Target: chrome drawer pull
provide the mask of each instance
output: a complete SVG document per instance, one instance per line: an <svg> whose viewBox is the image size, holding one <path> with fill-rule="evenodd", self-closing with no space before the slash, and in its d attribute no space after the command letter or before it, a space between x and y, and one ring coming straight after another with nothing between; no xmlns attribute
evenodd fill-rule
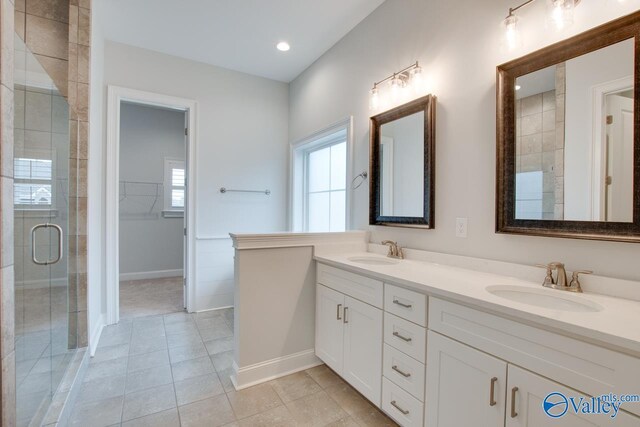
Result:
<svg viewBox="0 0 640 427"><path fill-rule="evenodd" d="M390 404L398 410L405 415L407 415L411 412L407 410L405 410L398 405L395 400L393 401L391 401Z"/></svg>
<svg viewBox="0 0 640 427"><path fill-rule="evenodd" d="M401 339L406 342L411 342L412 340L412 338L408 338L401 335L397 332L393 332L393 336L397 337Z"/></svg>
<svg viewBox="0 0 640 427"><path fill-rule="evenodd" d="M405 308L412 308L412 304L405 304L394 298L393 303Z"/></svg>
<svg viewBox="0 0 640 427"><path fill-rule="evenodd" d="M340 310L342 306L342 304L338 304L337 306L336 315L337 320L342 320L342 317L340 315Z"/></svg>
<svg viewBox="0 0 640 427"><path fill-rule="evenodd" d="M396 366L398 365L393 365L391 369L397 372L406 378L410 377L411 375L410 373L406 373L401 370Z"/></svg>

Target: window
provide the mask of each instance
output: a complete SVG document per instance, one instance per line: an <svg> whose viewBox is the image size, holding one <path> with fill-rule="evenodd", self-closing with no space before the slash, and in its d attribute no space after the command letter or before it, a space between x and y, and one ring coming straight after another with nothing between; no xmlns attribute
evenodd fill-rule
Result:
<svg viewBox="0 0 640 427"><path fill-rule="evenodd" d="M349 123L326 130L318 135L307 139L293 146L292 155L292 229L296 231L313 232L339 232L347 230L348 195L347 184L349 157Z"/></svg>
<svg viewBox="0 0 640 427"><path fill-rule="evenodd" d="M345 231L346 207L346 140L305 153L307 167L305 192L306 212L306 231L312 232L335 231Z"/></svg>
<svg viewBox="0 0 640 427"><path fill-rule="evenodd" d="M183 212L185 204L185 164L184 160L169 158L165 158L164 192L165 196L165 211L176 211Z"/></svg>
<svg viewBox="0 0 640 427"><path fill-rule="evenodd" d="M14 162L14 204L16 208L25 209L51 209L54 202L54 187L53 164L51 152L48 156L44 153L31 153L22 157L15 157Z"/></svg>

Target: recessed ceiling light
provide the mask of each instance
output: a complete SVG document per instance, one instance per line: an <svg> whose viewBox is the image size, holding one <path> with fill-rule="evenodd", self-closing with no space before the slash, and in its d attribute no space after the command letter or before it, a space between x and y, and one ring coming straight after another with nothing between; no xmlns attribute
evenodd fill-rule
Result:
<svg viewBox="0 0 640 427"><path fill-rule="evenodd" d="M290 50L290 46L287 42L281 41L283 42L279 42L276 46L278 50L285 52Z"/></svg>
<svg viewBox="0 0 640 427"><path fill-rule="evenodd" d="M521 86L519 85L515 85L515 90L517 91L521 89Z"/></svg>

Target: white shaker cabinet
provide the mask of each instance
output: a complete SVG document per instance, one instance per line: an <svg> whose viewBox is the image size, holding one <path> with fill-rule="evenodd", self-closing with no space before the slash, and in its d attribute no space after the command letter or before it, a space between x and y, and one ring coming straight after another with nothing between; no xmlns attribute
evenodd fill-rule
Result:
<svg viewBox="0 0 640 427"><path fill-rule="evenodd" d="M429 330L427 340L429 344L427 350L427 368L426 425L430 427L453 427L481 425L485 427L504 426L505 402L505 392L507 385L507 363L501 360L433 332Z"/></svg>
<svg viewBox="0 0 640 427"><path fill-rule="evenodd" d="M344 340L343 312L345 295L321 285L316 286L316 336L315 351L317 356L321 359L333 370L338 373L342 372L343 364Z"/></svg>
<svg viewBox="0 0 640 427"><path fill-rule="evenodd" d="M599 415L577 413L571 409L570 403L564 400L569 398L591 400L587 396L550 380L510 364L508 370L506 427L535 427L549 425L560 427L590 427L603 426L638 427L640 423L638 418L625 412L619 411L615 418L605 414ZM549 407L549 412L558 418L550 418L542 409L543 402L549 393L561 393L550 398L549 402L555 404L553 408Z"/></svg>
<svg viewBox="0 0 640 427"><path fill-rule="evenodd" d="M381 390L382 352L382 327L383 317L382 310L348 296L322 285L318 283L317 287L316 318L316 355L357 390L376 405L380 406Z"/></svg>
<svg viewBox="0 0 640 427"><path fill-rule="evenodd" d="M342 376L347 381L357 390L370 400L379 405L381 393L382 347L382 328L383 316L381 310L349 297L345 297L344 324L344 355Z"/></svg>

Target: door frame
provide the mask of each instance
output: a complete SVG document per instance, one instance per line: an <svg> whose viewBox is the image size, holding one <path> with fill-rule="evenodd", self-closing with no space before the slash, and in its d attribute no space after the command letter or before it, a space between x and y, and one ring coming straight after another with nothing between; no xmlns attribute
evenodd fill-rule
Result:
<svg viewBox="0 0 640 427"><path fill-rule="evenodd" d="M604 203L605 199L604 195L606 190L605 180L606 162L606 125L603 119L605 116L605 97L610 94L622 91L626 89L634 87L634 81L633 76L627 76L622 78L599 84L592 87L591 107L592 115L590 122L586 125L591 125L593 130L591 156L592 162L590 166L591 170L591 189L590 193L591 199L590 203L591 207L590 220L603 221L605 209Z"/></svg>
<svg viewBox="0 0 640 427"><path fill-rule="evenodd" d="M197 139L197 111L198 103L194 100L111 85L109 85L107 93L107 141L106 164L106 249L105 257L106 269L106 324L116 324L119 320L119 164L121 103L125 101L141 105L161 107L185 112L187 116L186 125L186 152L187 186L185 209L185 227L186 231L184 277L186 282L184 288L187 312L192 312L194 307L195 285L195 230L196 195Z"/></svg>

